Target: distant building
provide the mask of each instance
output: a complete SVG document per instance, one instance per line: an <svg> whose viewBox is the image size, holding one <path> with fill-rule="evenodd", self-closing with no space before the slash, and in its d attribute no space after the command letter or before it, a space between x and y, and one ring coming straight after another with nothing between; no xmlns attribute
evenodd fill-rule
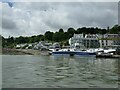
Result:
<svg viewBox="0 0 120 90"><path fill-rule="evenodd" d="M53 44L53 47L56 48L60 48L60 44L57 42Z"/></svg>
<svg viewBox="0 0 120 90"><path fill-rule="evenodd" d="M96 35L92 34L86 34L85 36L82 34L74 34L74 36L73 37L69 39L69 42L70 46L74 47L75 45L76 47L76 43L78 45L79 43L80 48L98 48L100 46L99 41Z"/></svg>
<svg viewBox="0 0 120 90"><path fill-rule="evenodd" d="M17 44L16 47L18 49L22 48L27 46L26 42L25 44Z"/></svg>
<svg viewBox="0 0 120 90"><path fill-rule="evenodd" d="M116 46L120 46L120 34L105 34L103 35L98 35L98 37L100 40L99 39L100 45L100 47L109 47Z"/></svg>
<svg viewBox="0 0 120 90"><path fill-rule="evenodd" d="M97 48L102 47L100 48L109 47L120 47L120 34L103 34L105 35L99 34L86 34L85 36L82 34L74 34L74 36L73 37L69 39L69 42L70 46L74 47L75 46L77 45L77 47L79 43L80 48L85 48L83 47L88 48Z"/></svg>
<svg viewBox="0 0 120 90"><path fill-rule="evenodd" d="M21 48L21 46L20 45L16 45L16 48Z"/></svg>

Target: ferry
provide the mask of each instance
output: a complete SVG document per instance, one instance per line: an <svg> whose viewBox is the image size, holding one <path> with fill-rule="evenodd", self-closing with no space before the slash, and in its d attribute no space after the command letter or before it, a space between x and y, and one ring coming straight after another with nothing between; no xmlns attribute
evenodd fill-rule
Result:
<svg viewBox="0 0 120 90"><path fill-rule="evenodd" d="M58 50L54 50L50 53L53 55L68 55L72 56L77 55L84 55L91 56L92 55L93 56L94 55L95 57L96 53L94 52L89 52L85 50L81 50L71 49L56 49Z"/></svg>

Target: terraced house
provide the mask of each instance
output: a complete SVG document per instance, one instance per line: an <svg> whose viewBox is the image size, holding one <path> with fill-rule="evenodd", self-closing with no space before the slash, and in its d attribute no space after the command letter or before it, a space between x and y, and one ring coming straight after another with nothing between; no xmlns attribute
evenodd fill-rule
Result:
<svg viewBox="0 0 120 90"><path fill-rule="evenodd" d="M77 42L77 46L79 43L80 48L84 48L82 47L89 48L99 48L99 47L103 48L110 47L117 47L115 48L120 47L120 34L103 34L105 35L97 34L85 34L87 35L79 34L74 34L74 36L73 37L69 39L69 42L70 46L74 47L76 44Z"/></svg>

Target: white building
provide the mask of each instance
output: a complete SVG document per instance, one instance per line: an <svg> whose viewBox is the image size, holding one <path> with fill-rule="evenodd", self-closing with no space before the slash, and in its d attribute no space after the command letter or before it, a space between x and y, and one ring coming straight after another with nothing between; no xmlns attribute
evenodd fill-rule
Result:
<svg viewBox="0 0 120 90"><path fill-rule="evenodd" d="M119 34L105 34L103 35L98 35L99 40L100 44L100 47L106 47L117 46L115 45L119 46L120 44L120 38L119 40L120 36Z"/></svg>
<svg viewBox="0 0 120 90"><path fill-rule="evenodd" d="M82 49L84 45L85 48L97 48L101 47L101 48L113 46L120 46L120 35L118 34L103 34L105 35L97 34L86 34L85 36L82 34L74 34L74 36L73 37L69 39L69 42L70 46L75 46L76 42L78 45L78 42Z"/></svg>
<svg viewBox="0 0 120 90"><path fill-rule="evenodd" d="M26 46L27 46L26 42L25 44L18 44L17 43L16 48L22 48Z"/></svg>
<svg viewBox="0 0 120 90"><path fill-rule="evenodd" d="M70 46L75 47L73 46L77 46L75 44L77 43L78 44L79 42L80 48L98 48L100 44L99 45L99 41L96 35L90 34L85 35L85 36L82 34L74 34L74 36L73 37L69 39L69 42Z"/></svg>

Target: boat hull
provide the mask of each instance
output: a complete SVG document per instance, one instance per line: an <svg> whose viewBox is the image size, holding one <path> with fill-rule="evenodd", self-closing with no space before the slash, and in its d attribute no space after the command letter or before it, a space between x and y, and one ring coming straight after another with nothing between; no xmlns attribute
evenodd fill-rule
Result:
<svg viewBox="0 0 120 90"><path fill-rule="evenodd" d="M54 55L68 55L72 56L77 55L96 55L96 53L87 52L77 51L55 51L51 53Z"/></svg>

